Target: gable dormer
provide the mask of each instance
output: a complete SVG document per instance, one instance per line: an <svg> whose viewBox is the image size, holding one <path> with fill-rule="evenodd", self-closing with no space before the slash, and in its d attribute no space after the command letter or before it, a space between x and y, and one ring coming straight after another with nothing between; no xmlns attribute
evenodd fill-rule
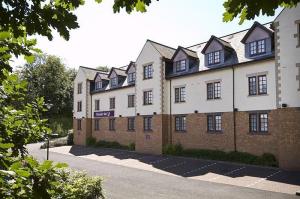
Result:
<svg viewBox="0 0 300 199"><path fill-rule="evenodd" d="M113 88L121 86L126 78L126 75L125 70L117 68L112 68L109 73L108 76L110 83L110 88Z"/></svg>
<svg viewBox="0 0 300 199"><path fill-rule="evenodd" d="M211 36L211 37L204 47L201 52L204 56L205 66L209 67L213 67L222 66L226 64L232 64L237 61L236 60L236 54L230 43L227 42L215 36Z"/></svg>
<svg viewBox="0 0 300 199"><path fill-rule="evenodd" d="M264 26L257 22L255 22L245 35L241 41L245 46L245 57L252 59L258 58L262 56L264 56L271 55L273 51L273 31Z"/></svg>
<svg viewBox="0 0 300 199"><path fill-rule="evenodd" d="M94 90L96 91L100 90L105 89L108 84L109 80L107 77L107 74L105 73L98 72L95 77L94 80Z"/></svg>
<svg viewBox="0 0 300 199"><path fill-rule="evenodd" d="M196 52L183 47L179 46L172 57L171 62L172 60L172 70L171 70L173 74L179 74L191 71L195 71L198 70L199 66L199 60Z"/></svg>
<svg viewBox="0 0 300 199"><path fill-rule="evenodd" d="M127 83L130 84L134 84L136 79L136 71L135 62L130 62L130 63L127 68L125 72L127 75Z"/></svg>

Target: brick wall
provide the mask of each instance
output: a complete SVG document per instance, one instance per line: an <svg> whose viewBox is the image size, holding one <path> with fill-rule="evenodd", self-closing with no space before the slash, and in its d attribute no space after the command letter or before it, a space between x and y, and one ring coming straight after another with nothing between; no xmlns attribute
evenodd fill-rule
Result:
<svg viewBox="0 0 300 199"><path fill-rule="evenodd" d="M93 118L92 135L92 136L96 138L98 142L100 140L108 141L112 142L115 141L121 144L122 145L128 145L132 143L135 143L135 137L136 131L128 131L127 126L127 117L117 117L119 118L115 118L115 131L110 131L109 128L109 118L101 118L100 121L100 129L99 131L95 131L94 125L95 121Z"/></svg>
<svg viewBox="0 0 300 199"><path fill-rule="evenodd" d="M74 140L74 144L77 145L86 145L86 138L90 136L91 136L91 119L87 118L82 118L81 121L81 129L83 130L77 130L77 119L73 119L73 124Z"/></svg>
<svg viewBox="0 0 300 199"><path fill-rule="evenodd" d="M222 113L222 132L214 133L207 132L207 115L203 113L195 113L193 114L186 115L187 123L186 122L187 127L186 132L179 132L175 131L175 115L172 116L172 133L173 131L172 140L173 144L180 143L184 148L195 149L206 149L219 150L230 151L234 150L233 135L233 113Z"/></svg>

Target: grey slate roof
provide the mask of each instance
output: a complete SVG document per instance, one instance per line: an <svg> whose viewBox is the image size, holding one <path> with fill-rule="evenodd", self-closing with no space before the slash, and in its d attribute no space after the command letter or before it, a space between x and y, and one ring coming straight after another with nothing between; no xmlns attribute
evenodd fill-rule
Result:
<svg viewBox="0 0 300 199"><path fill-rule="evenodd" d="M100 75L101 79L104 80L109 80L108 75L107 73L99 72L98 71L96 75Z"/></svg>
<svg viewBox="0 0 300 199"><path fill-rule="evenodd" d="M157 51L164 57L168 59L172 59L172 57L174 53L177 50L173 48L159 43L149 40L146 41L148 41L152 44Z"/></svg>
<svg viewBox="0 0 300 199"><path fill-rule="evenodd" d="M182 47L181 49L189 56L191 57L198 58L197 52L194 51L187 48Z"/></svg>
<svg viewBox="0 0 300 199"><path fill-rule="evenodd" d="M88 80L94 80L95 77L98 72L102 73L106 73L105 72L97 69L81 66L79 67L82 69L86 76Z"/></svg>

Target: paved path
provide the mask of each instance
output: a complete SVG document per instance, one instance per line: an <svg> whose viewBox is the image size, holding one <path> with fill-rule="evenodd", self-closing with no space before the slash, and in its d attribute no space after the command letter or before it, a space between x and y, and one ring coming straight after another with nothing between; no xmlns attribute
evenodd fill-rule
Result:
<svg viewBox="0 0 300 199"><path fill-rule="evenodd" d="M300 198L295 193L294 189L300 188L299 178L298 173L290 173L278 169L254 167L242 165L192 159L166 156L159 156L147 155L126 151L106 149L97 149L74 146L72 147L59 147L51 149L50 158L55 161L64 162L68 163L70 167L81 170L85 170L91 174L103 176L104 180L104 186L107 198L149 198L153 199L168 198L176 199L183 198L228 198L232 199L239 198L275 198ZM31 154L41 160L45 159L45 150L39 150L37 144L28 147ZM291 193L289 194L279 193L267 191L271 187L275 187L278 191ZM240 186L233 186L228 184L235 184Z"/></svg>

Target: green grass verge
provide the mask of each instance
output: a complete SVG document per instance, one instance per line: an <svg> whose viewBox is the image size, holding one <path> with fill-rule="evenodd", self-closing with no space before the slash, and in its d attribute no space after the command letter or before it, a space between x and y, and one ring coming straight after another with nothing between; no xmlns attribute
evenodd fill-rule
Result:
<svg viewBox="0 0 300 199"><path fill-rule="evenodd" d="M126 146L127 145L121 145L120 143L116 142L110 142L101 140L97 142L95 138L94 137L90 137L86 139L86 145L89 146L96 147L109 148L122 149L127 150L131 150L131 151L135 150L135 144L133 143L130 144Z"/></svg>
<svg viewBox="0 0 300 199"><path fill-rule="evenodd" d="M260 156L256 156L248 153L242 152L226 152L217 150L197 149L183 149L181 145L177 144L178 145L169 145L163 148L163 154L179 156L183 156L190 157L205 159L214 160L225 161L241 163L247 164L258 165L276 167L278 167L278 163L274 155L272 154L266 153Z"/></svg>

